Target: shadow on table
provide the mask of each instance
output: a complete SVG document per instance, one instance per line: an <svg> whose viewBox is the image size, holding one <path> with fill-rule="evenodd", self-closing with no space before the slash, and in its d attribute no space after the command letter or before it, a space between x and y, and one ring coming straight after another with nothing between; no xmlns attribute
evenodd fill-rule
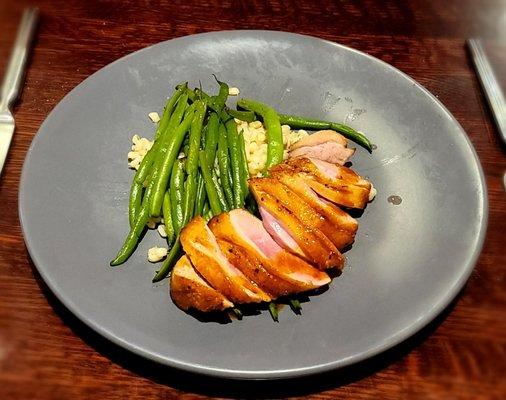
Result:
<svg viewBox="0 0 506 400"><path fill-rule="evenodd" d="M146 359L120 347L97 333L86 325L71 313L55 296L47 286L30 260L33 272L39 286L54 310L67 326L88 345L108 359L133 373L156 382L182 391L196 393L214 397L251 398L277 398L297 396L302 396L331 389L357 381L367 377L401 359L420 344L437 329L454 307L460 295L440 314L430 323L418 333L396 346L376 356L351 366L328 372L310 376L293 379L269 380L237 380L209 377L191 373L168 367Z"/></svg>

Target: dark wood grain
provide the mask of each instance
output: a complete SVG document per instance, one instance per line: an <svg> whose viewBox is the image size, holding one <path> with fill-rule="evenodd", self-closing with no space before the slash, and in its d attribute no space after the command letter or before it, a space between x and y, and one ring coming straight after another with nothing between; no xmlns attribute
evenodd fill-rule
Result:
<svg viewBox="0 0 506 400"><path fill-rule="evenodd" d="M506 399L506 196L502 181L506 166L505 150L501 146L465 48L465 39L471 36L506 37L506 1L401 1L374 1L216 0L199 3L182 0L161 2L148 0L56 1L47 0L39 3L42 19L23 94L15 110L17 126L12 148L0 181L0 399L155 399L222 397L266 397L377 399L477 399ZM485 171L490 202L489 225L485 247L469 282L455 302L422 332L386 353L353 367L297 381L238 383L193 376L148 362L118 348L88 329L62 306L44 285L30 261L23 242L17 212L18 185L24 157L34 135L45 117L64 95L93 72L123 55L160 41L193 33L224 29L275 29L308 34L345 44L369 53L406 72L434 93L459 120L475 147ZM28 1L0 0L0 74L4 69L22 9Z"/></svg>

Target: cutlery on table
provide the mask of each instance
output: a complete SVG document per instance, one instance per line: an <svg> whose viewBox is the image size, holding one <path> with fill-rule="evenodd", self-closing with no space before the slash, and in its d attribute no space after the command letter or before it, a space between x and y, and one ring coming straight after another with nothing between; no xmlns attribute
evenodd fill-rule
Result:
<svg viewBox="0 0 506 400"><path fill-rule="evenodd" d="M24 72L29 53L29 51L36 25L38 16L38 9L31 8L24 11L11 56L9 60L0 93L0 173L1 173L15 128L15 121L10 109L18 96L24 79Z"/></svg>
<svg viewBox="0 0 506 400"><path fill-rule="evenodd" d="M467 43L480 82L484 91L500 136L504 144L506 144L506 101L503 93L494 73L484 49L481 40L477 39L468 39ZM506 191L506 171L503 174L503 186Z"/></svg>
<svg viewBox="0 0 506 400"><path fill-rule="evenodd" d="M506 103L504 95L494 73L493 69L486 54L481 39L469 39L467 42L473 61L477 75L484 91L489 104L500 135L503 142L506 144Z"/></svg>

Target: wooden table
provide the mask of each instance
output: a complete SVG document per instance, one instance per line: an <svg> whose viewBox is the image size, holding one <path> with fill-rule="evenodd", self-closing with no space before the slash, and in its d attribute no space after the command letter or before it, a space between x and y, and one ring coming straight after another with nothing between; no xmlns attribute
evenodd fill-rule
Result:
<svg viewBox="0 0 506 400"><path fill-rule="evenodd" d="M192 5L189 1L48 0L39 3L42 20L23 94L15 110L17 128L13 143L0 183L0 399L100 399L149 398L260 397L311 396L315 398L386 399L411 398L434 399L506 398L506 196L502 181L506 160L464 45L465 39L472 36L506 37L506 2L498 0L482 1L338 1L215 0ZM193 376L150 363L114 346L87 328L65 309L46 288L30 261L22 238L17 211L18 184L25 154L42 121L63 96L92 73L121 56L160 41L204 31L224 29L268 29L292 31L328 39L362 50L391 64L410 75L436 95L459 120L477 150L485 172L490 202L489 227L483 252L469 282L456 301L435 321L413 338L382 355L354 367L298 381L251 383L230 382ZM0 73L4 70L24 1L0 0Z"/></svg>

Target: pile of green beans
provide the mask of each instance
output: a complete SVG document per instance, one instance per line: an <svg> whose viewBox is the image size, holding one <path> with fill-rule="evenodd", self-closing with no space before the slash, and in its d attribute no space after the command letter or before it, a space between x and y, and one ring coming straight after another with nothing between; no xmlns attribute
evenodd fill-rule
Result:
<svg viewBox="0 0 506 400"><path fill-rule="evenodd" d="M179 237L180 232L193 216L202 215L208 219L217 214L238 207L244 207L244 202L247 195L247 172L243 137L239 136L235 122L225 106L229 89L227 84L217 80L219 87L217 95L211 96L199 89L190 90L185 82L177 86L174 93L167 102L155 133L153 146L144 157L134 177L130 191L129 212L130 231L116 257L109 265L116 266L125 262L134 252L150 218L163 217L168 244L170 250L162 266L153 279L154 283L166 277L182 252Z"/></svg>
<svg viewBox="0 0 506 400"><path fill-rule="evenodd" d="M133 254L150 218L162 217L170 250L160 269L153 278L154 283L166 277L181 254L180 231L194 216L201 215L207 219L222 212L238 208L256 209L246 183L249 177L243 133L237 130L235 119L250 122L261 118L267 130L267 159L264 174L273 166L282 162L284 150L281 125L286 124L295 129L333 129L371 151L371 143L363 134L346 125L289 115L279 114L272 107L254 100L242 99L237 102L237 110L230 109L225 105L229 94L229 86L215 78L219 86L218 94L211 96L200 88L190 89L186 83L179 84L167 102L155 133L153 145L144 157L135 175L131 186L128 211L130 230L115 259L110 262L111 267L122 264Z"/></svg>

